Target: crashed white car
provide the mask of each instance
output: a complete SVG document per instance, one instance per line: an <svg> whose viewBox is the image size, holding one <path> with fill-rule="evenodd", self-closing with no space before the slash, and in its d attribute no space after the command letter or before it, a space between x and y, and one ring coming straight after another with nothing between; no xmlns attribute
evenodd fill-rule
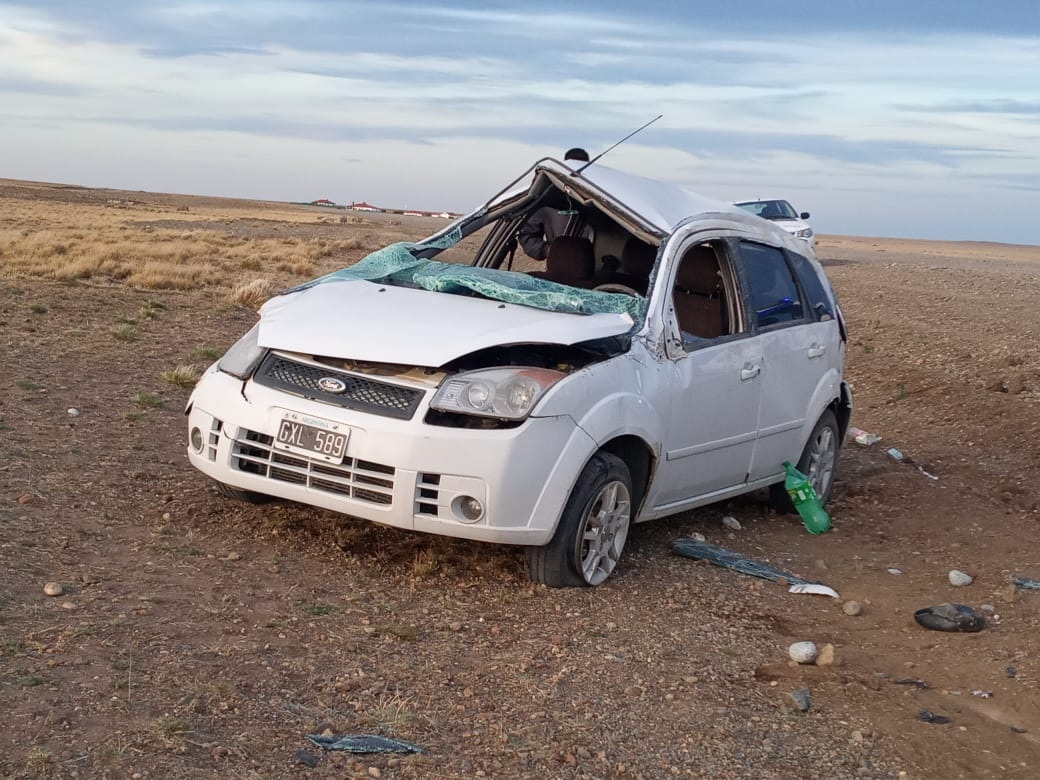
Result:
<svg viewBox="0 0 1040 780"><path fill-rule="evenodd" d="M824 502L831 491L839 449L851 414L851 394L842 377L847 342L840 308L822 269L788 233L731 205L705 199L683 188L592 164L544 159L481 208L418 244L394 244L344 269L274 297L263 306L259 323L204 374L187 404L190 462L234 498L257 501L273 497L305 503L394 527L526 547L528 573L534 581L552 586L599 585L615 570L632 523L663 517L771 485L774 501L785 506L783 462L790 461L808 475ZM512 271L519 227L544 207L569 215L570 231L551 242L545 264L531 274ZM438 255L479 230L483 240L467 265L437 261Z"/></svg>
<svg viewBox="0 0 1040 780"><path fill-rule="evenodd" d="M751 213L773 222L794 236L806 242L811 250L815 249L816 240L814 231L807 221L811 217L808 212L798 213L788 201L781 199L757 199L755 200L735 202L735 205Z"/></svg>

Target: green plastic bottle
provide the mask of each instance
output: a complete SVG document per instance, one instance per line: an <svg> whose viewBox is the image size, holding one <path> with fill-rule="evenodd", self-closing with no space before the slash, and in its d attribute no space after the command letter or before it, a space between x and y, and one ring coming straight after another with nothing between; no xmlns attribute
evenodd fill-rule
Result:
<svg viewBox="0 0 1040 780"><path fill-rule="evenodd" d="M783 462L786 474L784 486L802 520L804 526L811 534L820 534L828 530L831 524L830 518L820 502L811 483L806 476L797 470L788 462Z"/></svg>

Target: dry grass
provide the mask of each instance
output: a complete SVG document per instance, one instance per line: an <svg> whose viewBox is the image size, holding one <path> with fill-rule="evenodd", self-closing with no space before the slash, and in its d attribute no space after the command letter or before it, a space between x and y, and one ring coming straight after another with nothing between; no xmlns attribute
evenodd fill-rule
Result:
<svg viewBox="0 0 1040 780"><path fill-rule="evenodd" d="M165 370L160 373L160 378L165 381L178 386L187 388L194 387L200 377L201 372L197 365L192 364L190 365L180 365L173 369Z"/></svg>
<svg viewBox="0 0 1040 780"><path fill-rule="evenodd" d="M237 285L231 292L229 297L232 302L247 306L253 309L257 309L278 291L278 287L268 279L260 278Z"/></svg>
<svg viewBox="0 0 1040 780"><path fill-rule="evenodd" d="M64 203L9 197L0 192L0 273L48 278L67 281L88 280L95 283L119 283L136 288L168 290L232 287L242 281L242 274L261 271L278 279L277 286L286 287L324 271L347 265L378 246L369 237L357 235L360 228L338 224L333 230L343 238L280 236L271 232L315 225L315 215L304 210L264 211L264 223L246 222L254 213L248 208L214 207L185 214L172 206L128 209L107 207L102 203ZM200 229L163 225L169 223L181 224L187 221L200 223Z"/></svg>

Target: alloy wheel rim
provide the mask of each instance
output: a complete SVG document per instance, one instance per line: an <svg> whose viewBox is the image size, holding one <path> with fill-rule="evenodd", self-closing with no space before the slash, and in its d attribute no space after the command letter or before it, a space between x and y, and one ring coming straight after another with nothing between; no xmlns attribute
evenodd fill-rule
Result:
<svg viewBox="0 0 1040 780"><path fill-rule="evenodd" d="M809 456L808 478L819 498L826 495L833 477L836 447L835 438L831 427L824 427L813 440Z"/></svg>
<svg viewBox="0 0 1040 780"><path fill-rule="evenodd" d="M614 480L604 485L589 504L582 526L579 551L582 574L588 585L599 585L614 571L626 540L630 526L631 500L628 487L622 481Z"/></svg>

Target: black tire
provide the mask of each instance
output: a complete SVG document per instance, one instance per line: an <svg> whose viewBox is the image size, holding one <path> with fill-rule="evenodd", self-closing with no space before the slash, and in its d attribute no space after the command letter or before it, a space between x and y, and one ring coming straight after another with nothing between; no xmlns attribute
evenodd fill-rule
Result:
<svg viewBox="0 0 1040 780"><path fill-rule="evenodd" d="M826 505L832 490L837 470L838 457L841 441L837 421L832 411L827 408L818 420L806 444L796 465L797 470L806 475L812 484L822 505ZM792 502L784 487L784 483L780 482L770 486L769 504L778 512L791 513L796 511Z"/></svg>
<svg viewBox="0 0 1040 780"><path fill-rule="evenodd" d="M254 504L262 504L270 502L274 500L271 496L246 490L238 489L221 482L215 482L217 491L222 495L228 498L239 501Z"/></svg>
<svg viewBox="0 0 1040 780"><path fill-rule="evenodd" d="M615 568L622 552L632 522L632 479L627 465L620 458L605 452L599 452L591 458L576 481L565 507L553 538L544 546L526 548L526 565L528 576L533 582L553 587L589 587L599 585L608 578Z"/></svg>

